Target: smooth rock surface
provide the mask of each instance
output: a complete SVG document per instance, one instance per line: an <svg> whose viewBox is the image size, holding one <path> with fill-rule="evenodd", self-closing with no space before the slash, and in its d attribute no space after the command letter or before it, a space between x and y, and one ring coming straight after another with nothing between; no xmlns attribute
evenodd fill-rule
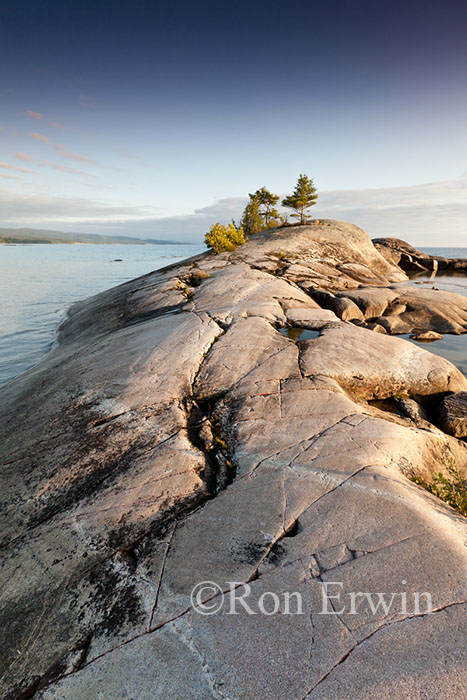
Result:
<svg viewBox="0 0 467 700"><path fill-rule="evenodd" d="M434 331L427 331L412 335L411 338L419 341L426 342L431 342L442 339L443 335Z"/></svg>
<svg viewBox="0 0 467 700"><path fill-rule="evenodd" d="M467 381L463 374L443 358L438 357L402 339L378 334L351 324L340 324L331 328L324 328L319 337L313 340L303 341L300 364L304 376L321 375L331 377L355 395L367 399L384 398L398 394L426 395L457 391L464 387Z"/></svg>
<svg viewBox="0 0 467 700"><path fill-rule="evenodd" d="M406 311L400 315L393 317L385 317L380 321L390 332L395 333L422 332L431 330L441 334L448 333L458 334L467 332L467 297L450 292L434 289L426 289L418 287L401 285L394 288L398 293L398 302L406 305Z"/></svg>
<svg viewBox="0 0 467 700"><path fill-rule="evenodd" d="M353 291L345 292L341 292L340 295L352 300L361 310L365 318L374 318L382 316L388 307L390 303L399 296L396 291L386 288L371 288L369 289L363 288Z"/></svg>
<svg viewBox="0 0 467 700"><path fill-rule="evenodd" d="M59 345L33 368L0 390L1 475L0 509L2 542L0 575L1 697L44 700L139 699L268 700L454 698L467 687L467 647L462 641L467 595L466 520L405 476L414 471L428 479L454 462L465 475L467 460L466 443L432 425L414 405L393 413L372 402L409 394L432 403L467 391L467 379L451 364L412 343L348 323L347 312L359 323L395 303L407 305L407 312L377 319L403 319L408 312L430 318L442 312L455 329L464 322L461 302L448 298L430 312L435 296L416 297L390 285L406 279L402 270L381 256L361 229L338 221L257 234L233 253L206 254L145 276L73 306L61 330ZM265 595L301 594L302 614L250 614L241 606L233 616L223 607L233 587L249 594L248 603L256 612ZM277 331L287 323L328 318L332 299L341 299L331 311L344 320L325 325L315 339L295 342ZM367 598L358 598L358 615L347 608L350 594L364 592L399 596L393 606L372 608ZM204 605L221 604L217 613L203 616L196 608L192 590L206 580L217 588L204 588L198 602ZM342 596L332 601L340 614L322 614L324 583ZM413 593L430 592L434 614L413 607ZM414 312L405 293L421 303ZM409 597L406 609L400 605L402 591ZM191 295L184 287L195 280Z"/></svg>
<svg viewBox="0 0 467 700"><path fill-rule="evenodd" d="M319 309L298 309L287 309L286 314L286 318L292 325L307 329L322 329L327 323L338 322L339 318L331 310Z"/></svg>

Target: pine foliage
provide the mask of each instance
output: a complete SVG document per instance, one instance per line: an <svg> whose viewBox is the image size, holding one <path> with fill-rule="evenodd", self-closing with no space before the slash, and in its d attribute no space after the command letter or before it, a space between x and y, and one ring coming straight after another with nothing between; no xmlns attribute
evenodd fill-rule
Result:
<svg viewBox="0 0 467 700"><path fill-rule="evenodd" d="M258 196L256 194L250 195L250 199L244 210L240 224L247 236L258 232L264 228L263 221L260 211L261 202Z"/></svg>
<svg viewBox="0 0 467 700"><path fill-rule="evenodd" d="M300 174L293 194L283 199L282 206L292 209L296 212L290 215L300 219L300 224L305 224L307 219L307 210L317 202L318 197L317 190L314 185L313 180L309 178L304 174Z"/></svg>
<svg viewBox="0 0 467 700"><path fill-rule="evenodd" d="M260 205L259 212L264 221L264 225L263 228L269 228L276 223L275 221L279 216L278 212L275 206L279 200L279 195L274 195L263 186L262 188L257 190L254 194L249 194L251 200L254 198L258 200Z"/></svg>

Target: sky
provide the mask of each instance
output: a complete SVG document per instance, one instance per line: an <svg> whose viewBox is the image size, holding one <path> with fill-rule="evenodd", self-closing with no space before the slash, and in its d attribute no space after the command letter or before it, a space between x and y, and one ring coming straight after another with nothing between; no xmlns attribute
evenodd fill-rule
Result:
<svg viewBox="0 0 467 700"><path fill-rule="evenodd" d="M313 178L320 194L314 216L344 219L362 226L372 236L397 235L416 245L467 245L467 4L450 0L439 6L410 0L385 3L337 0L332 3L291 0L220 2L120 0L20 0L0 6L0 227L26 227L200 241L211 223L239 218L249 193L264 185L282 196L292 191L300 172Z"/></svg>

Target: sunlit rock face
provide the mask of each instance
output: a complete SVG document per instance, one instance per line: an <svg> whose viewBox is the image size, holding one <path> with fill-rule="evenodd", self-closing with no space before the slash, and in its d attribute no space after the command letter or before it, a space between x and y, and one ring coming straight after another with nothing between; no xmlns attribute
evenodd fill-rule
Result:
<svg viewBox="0 0 467 700"><path fill-rule="evenodd" d="M448 361L391 334L418 327L455 333L466 331L466 298L401 286L406 274L388 257L384 258L361 229L343 222L325 221L259 234L232 253L213 256L208 253L125 284L74 305L60 332L60 344L39 364L1 389L2 488L1 492L2 698L83 699L99 698L267 700L461 698L467 685L467 650L461 642L466 609L466 521L407 478L414 472L427 479L454 464L465 474L466 443L439 427L442 400L467 392L467 379ZM294 593L302 606L288 614L264 614L261 604ZM214 615L200 614L191 591L205 580L216 584L197 601L222 604ZM227 606L235 588L249 597L230 614ZM417 607L417 594L429 593L432 614L427 614L426 595ZM301 340L300 329L313 329L313 338Z"/></svg>

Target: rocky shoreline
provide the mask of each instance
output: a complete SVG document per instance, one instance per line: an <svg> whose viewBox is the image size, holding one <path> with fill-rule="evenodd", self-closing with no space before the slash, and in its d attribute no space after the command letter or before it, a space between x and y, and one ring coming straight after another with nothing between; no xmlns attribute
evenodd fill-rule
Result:
<svg viewBox="0 0 467 700"><path fill-rule="evenodd" d="M463 274L467 273L467 260L458 258L447 258L440 256L435 256L426 254L403 241L396 238L376 238L373 242L377 250L388 260L396 264L405 271L410 272L435 272L439 271L451 273Z"/></svg>
<svg viewBox="0 0 467 700"><path fill-rule="evenodd" d="M234 252L215 256L205 253L127 283L74 305L60 331L59 344L39 364L0 390L0 439L2 446L1 539L2 642L1 698L88 700L96 698L266 700L454 698L467 688L467 649L462 641L467 607L466 519L408 479L412 472L426 479L454 464L466 476L467 450L462 425L467 379L450 362L393 335L401 333L467 333L467 298L451 293L408 285L401 256L413 254L371 239L358 227L332 220L256 235ZM303 603L303 615L200 614L193 605L192 589L203 581L215 582L219 592L204 593L203 603L218 599L234 583L251 587L251 606L266 593L298 592ZM434 613L396 608L320 614L325 583L337 585L343 597L354 592L430 592ZM318 337L297 342L278 331L287 327L315 329ZM450 430L446 412L457 396Z"/></svg>

